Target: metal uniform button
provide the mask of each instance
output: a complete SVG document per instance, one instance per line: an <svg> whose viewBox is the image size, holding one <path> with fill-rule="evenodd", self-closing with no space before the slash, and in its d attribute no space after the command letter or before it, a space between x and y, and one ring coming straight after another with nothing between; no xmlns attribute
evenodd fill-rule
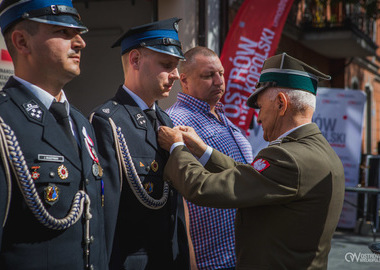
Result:
<svg viewBox="0 0 380 270"><path fill-rule="evenodd" d="M113 101L113 104L115 105L119 104L115 101Z"/></svg>
<svg viewBox="0 0 380 270"><path fill-rule="evenodd" d="M49 175L52 179L53 178L55 177L55 173L54 172L50 172Z"/></svg>
<svg viewBox="0 0 380 270"><path fill-rule="evenodd" d="M95 267L91 264L89 268L91 270L95 270Z"/></svg>
<svg viewBox="0 0 380 270"><path fill-rule="evenodd" d="M89 179L85 179L85 184L88 185L89 185L90 182Z"/></svg>
<svg viewBox="0 0 380 270"><path fill-rule="evenodd" d="M90 238L90 243L92 244L94 242L95 238L96 237L92 236Z"/></svg>
<svg viewBox="0 0 380 270"><path fill-rule="evenodd" d="M175 218L174 215L171 215L171 220L173 223Z"/></svg>

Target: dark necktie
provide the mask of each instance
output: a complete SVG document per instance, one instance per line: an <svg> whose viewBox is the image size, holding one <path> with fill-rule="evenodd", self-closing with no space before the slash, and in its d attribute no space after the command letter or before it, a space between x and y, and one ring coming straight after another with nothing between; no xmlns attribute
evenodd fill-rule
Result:
<svg viewBox="0 0 380 270"><path fill-rule="evenodd" d="M53 115L55 118L57 122L62 128L64 131L66 135L72 143L76 151L78 152L78 145L76 140L72 132L69 120L69 117L68 113L66 109L65 103L58 102L54 101L51 106L49 110Z"/></svg>
<svg viewBox="0 0 380 270"><path fill-rule="evenodd" d="M156 133L158 129L158 122L157 118L156 111L152 109L147 109L143 111L145 112L145 113L152 124L152 125L154 129Z"/></svg>

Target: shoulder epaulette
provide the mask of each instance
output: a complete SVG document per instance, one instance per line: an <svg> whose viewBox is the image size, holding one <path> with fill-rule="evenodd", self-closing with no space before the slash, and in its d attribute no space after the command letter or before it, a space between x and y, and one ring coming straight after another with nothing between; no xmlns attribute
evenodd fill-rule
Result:
<svg viewBox="0 0 380 270"><path fill-rule="evenodd" d="M99 115L106 118L110 117L112 115L118 110L119 106L118 102L117 102L113 100L109 100L94 110L95 114Z"/></svg>
<svg viewBox="0 0 380 270"><path fill-rule="evenodd" d="M9 97L6 92L2 91L0 91L0 103L2 103L8 100L9 98Z"/></svg>
<svg viewBox="0 0 380 270"><path fill-rule="evenodd" d="M281 144L282 142L282 138L278 138L280 139L277 139L273 141L269 142L268 146Z"/></svg>

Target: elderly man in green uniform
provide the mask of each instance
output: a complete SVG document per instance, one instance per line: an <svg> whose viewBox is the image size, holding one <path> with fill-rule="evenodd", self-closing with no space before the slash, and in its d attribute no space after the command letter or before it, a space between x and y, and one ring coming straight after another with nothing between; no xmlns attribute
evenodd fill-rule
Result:
<svg viewBox="0 0 380 270"><path fill-rule="evenodd" d="M268 147L260 151L251 165L237 163L232 159L209 147L201 140L190 127L171 128L160 127L159 140L161 146L171 152L163 177L170 182L186 199L198 205L222 208L238 208L236 220L236 235L237 269L326 269L328 254L331 247L331 240L340 216L344 195L344 170L340 160L315 124L311 122L315 106L318 79L331 79L326 75L285 53L266 59L256 90L248 99L248 105L259 109L258 122L262 124L264 132L264 139L270 142Z"/></svg>

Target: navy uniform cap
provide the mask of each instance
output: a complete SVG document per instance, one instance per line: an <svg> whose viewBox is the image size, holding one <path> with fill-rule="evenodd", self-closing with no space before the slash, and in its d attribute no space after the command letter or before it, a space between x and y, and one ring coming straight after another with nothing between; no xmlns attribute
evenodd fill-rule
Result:
<svg viewBox="0 0 380 270"><path fill-rule="evenodd" d="M88 31L88 28L81 22L80 17L77 11L73 6L71 0L3 0L0 5L0 25L3 35L9 27L22 20L30 20L42 23L63 26L78 29L80 33L84 33Z"/></svg>
<svg viewBox="0 0 380 270"><path fill-rule="evenodd" d="M258 94L267 88L272 87L281 87L298 90L303 90L316 95L318 82L320 79L329 80L332 78L301 61L284 53L282 53L271 57L265 60L258 83L256 84L256 88L247 101L247 105L253 108L258 108L256 103Z"/></svg>
<svg viewBox="0 0 380 270"><path fill-rule="evenodd" d="M182 19L174 18L165 20L159 21L139 26L134 27L130 29L119 38L112 46L112 48L120 46L122 51L122 55L128 52L133 49L141 47L147 48L154 51L174 56L183 59L185 58L183 54L182 49L181 43L178 36L178 22Z"/></svg>

